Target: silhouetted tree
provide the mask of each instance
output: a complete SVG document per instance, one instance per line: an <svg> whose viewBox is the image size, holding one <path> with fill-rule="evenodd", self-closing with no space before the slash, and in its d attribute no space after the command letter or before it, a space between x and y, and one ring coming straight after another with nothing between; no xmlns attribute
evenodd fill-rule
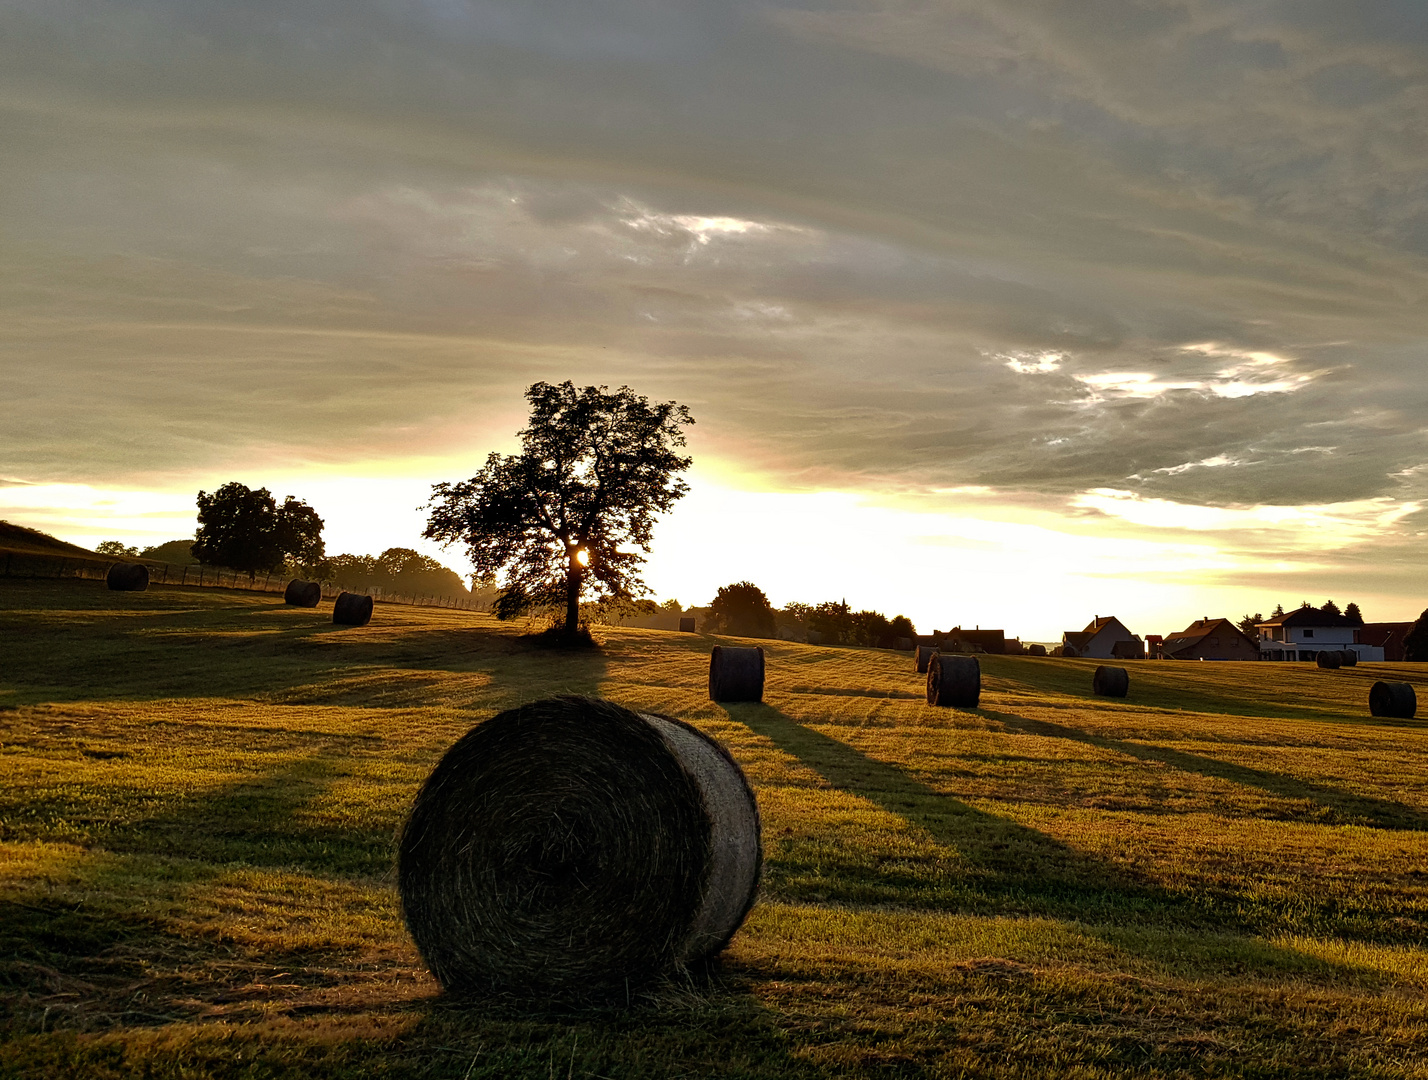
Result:
<svg viewBox="0 0 1428 1080"><path fill-rule="evenodd" d="M1363 626L1365 621L1356 602L1350 602L1344 610L1343 614L1354 626Z"/></svg>
<svg viewBox="0 0 1428 1080"><path fill-rule="evenodd" d="M775 612L767 597L759 587L748 581L742 581L720 588L708 608L705 623L706 632L739 636L767 638L775 636L776 628Z"/></svg>
<svg viewBox="0 0 1428 1080"><path fill-rule="evenodd" d="M1275 608L1271 615L1271 619L1276 619L1281 618L1286 614L1282 604L1277 603Z"/></svg>
<svg viewBox="0 0 1428 1080"><path fill-rule="evenodd" d="M915 628L908 617L899 614L890 621L890 634L895 638L901 638L916 639L916 634Z"/></svg>
<svg viewBox="0 0 1428 1080"><path fill-rule="evenodd" d="M204 564L254 572L280 570L288 560L303 564L315 564L323 555L322 520L309 505L288 495L280 508L266 488L251 489L238 482L229 482L212 493L200 491L197 497L199 526L191 549L194 557Z"/></svg>
<svg viewBox="0 0 1428 1080"><path fill-rule="evenodd" d="M1337 616L1341 615L1342 613L1336 604L1331 599L1326 601L1320 610L1326 614Z"/></svg>
<svg viewBox="0 0 1428 1080"><path fill-rule="evenodd" d="M1416 621L1404 639L1404 660L1414 662L1428 662L1428 610L1425 610Z"/></svg>
<svg viewBox="0 0 1428 1080"><path fill-rule="evenodd" d="M1253 640L1258 636L1257 624L1265 621L1262 613L1256 613L1253 615L1245 615L1238 621L1237 626L1245 635Z"/></svg>
<svg viewBox="0 0 1428 1080"><path fill-rule="evenodd" d="M655 404L624 386L612 394L604 386L577 389L568 380L559 386L537 381L525 391L532 408L527 426L520 431L522 453L512 456L491 453L481 471L469 481L434 486L425 536L446 543L462 541L479 577L502 576L505 589L519 591L527 605L566 604L564 632L573 636L578 627L580 596L591 578L604 597L630 598L648 591L637 572L649 550L654 520L689 490L678 474L692 463L673 449L686 445L682 428L694 422L687 408L673 401Z"/></svg>
<svg viewBox="0 0 1428 1080"><path fill-rule="evenodd" d="M134 546L127 546L116 540L107 540L97 543L93 551L101 555L139 557L139 549Z"/></svg>

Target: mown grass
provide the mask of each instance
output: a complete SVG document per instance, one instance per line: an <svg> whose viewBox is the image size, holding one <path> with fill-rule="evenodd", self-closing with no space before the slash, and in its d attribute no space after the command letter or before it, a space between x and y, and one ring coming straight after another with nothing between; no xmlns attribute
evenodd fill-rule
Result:
<svg viewBox="0 0 1428 1080"><path fill-rule="evenodd" d="M1125 702L1090 696L1092 662L987 656L981 709L930 710L905 654L772 644L766 705L716 706L706 700L707 639L653 631L609 630L596 654L528 649L516 629L470 613L380 606L371 627L343 630L261 594L169 589L119 595L91 582L0 582L0 1075L213 1077L1428 1076L1428 724L1369 718L1366 689L1387 670L1428 688L1428 667L1367 665L1334 673L1303 665L1138 664ZM511 1004L443 1000L403 933L393 884L391 843L417 785L446 747L472 724L511 704L556 692L591 692L685 718L724 740L749 773L763 809L767 865L762 898L712 983L660 987L622 1010L534 1012Z"/></svg>

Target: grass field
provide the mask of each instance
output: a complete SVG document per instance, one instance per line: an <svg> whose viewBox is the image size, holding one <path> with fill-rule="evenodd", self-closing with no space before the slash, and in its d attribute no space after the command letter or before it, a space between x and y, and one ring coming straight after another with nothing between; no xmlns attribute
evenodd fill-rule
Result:
<svg viewBox="0 0 1428 1080"><path fill-rule="evenodd" d="M369 628L343 630L267 595L196 589L111 594L98 582L1 582L0 599L0 1075L32 1077L568 1077L1059 1076L1428 1077L1428 722L1370 719L1367 688L1384 675L1417 683L1428 704L1428 665L1371 665L1327 673L1305 664L1133 664L1127 701L1091 697L1092 661L987 656L981 709L930 710L907 654L773 643L765 705L718 707L706 700L708 639L655 631L608 629L602 652L576 656L528 649L515 628L472 613L380 605ZM403 932L393 882L392 841L417 786L445 748L474 723L511 704L558 692L589 692L686 719L723 740L749 773L763 810L766 866L762 897L712 984L663 987L624 1011L539 1013L506 1004L443 1001Z"/></svg>

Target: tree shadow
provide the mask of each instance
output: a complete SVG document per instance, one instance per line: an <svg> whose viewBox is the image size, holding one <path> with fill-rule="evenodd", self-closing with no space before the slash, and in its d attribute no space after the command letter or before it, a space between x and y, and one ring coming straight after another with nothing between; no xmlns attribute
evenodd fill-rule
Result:
<svg viewBox="0 0 1428 1080"><path fill-rule="evenodd" d="M1072 727L984 708L977 711L982 715L1024 733L1069 740L1134 757L1140 760L1158 762L1186 772L1224 780L1259 789L1282 798L1308 800L1333 813L1332 824L1354 824L1383 829L1421 831L1428 830L1428 815L1400 803L1359 794L1277 773L1223 761L1193 753L1094 734Z"/></svg>

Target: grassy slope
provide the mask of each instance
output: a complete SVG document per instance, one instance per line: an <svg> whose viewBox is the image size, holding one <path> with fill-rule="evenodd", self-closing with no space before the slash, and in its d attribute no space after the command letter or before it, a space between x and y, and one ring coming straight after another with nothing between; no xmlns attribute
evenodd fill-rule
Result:
<svg viewBox="0 0 1428 1080"><path fill-rule="evenodd" d="M1087 691L1094 662L985 657L983 708L969 712L928 709L906 655L773 644L766 706L717 707L705 700L706 640L656 631L609 630L603 655L567 656L523 650L511 629L476 614L381 605L370 628L342 630L264 595L192 589L113 594L92 582L0 582L0 1074L181 1077L444 1076L1428 1076L1428 724L1371 720L1364 707L1369 684L1389 669L1428 688L1428 666L1370 665L1333 673L1302 665L1136 664L1127 702L1096 700ZM765 892L712 987L668 988L619 1014L536 1014L495 1004L466 1009L441 1000L402 931L391 878L392 838L414 789L446 746L475 721L517 701L560 691L591 692L687 718L727 742L755 782L765 820Z"/></svg>
<svg viewBox="0 0 1428 1080"><path fill-rule="evenodd" d="M95 558L104 558L92 551L60 540L48 534L0 520L0 552L9 551L31 554Z"/></svg>

